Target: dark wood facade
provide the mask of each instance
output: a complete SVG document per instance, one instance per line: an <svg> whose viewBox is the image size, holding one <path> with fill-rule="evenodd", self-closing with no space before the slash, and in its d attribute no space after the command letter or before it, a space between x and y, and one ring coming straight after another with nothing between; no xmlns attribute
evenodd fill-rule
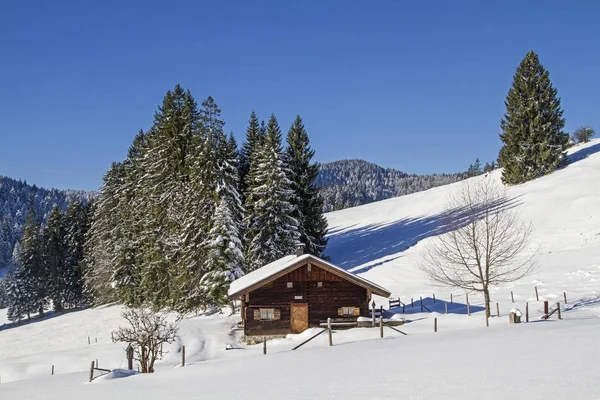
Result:
<svg viewBox="0 0 600 400"><path fill-rule="evenodd" d="M362 283L361 279L347 272L341 273L331 268L331 264L321 263L319 258L314 257L305 260L282 274L265 279L238 297L242 302L242 316L246 336L261 336L282 335L290 333L298 333L309 327L318 326L329 318L340 319L346 321L354 321L360 316L367 316L372 290Z"/></svg>

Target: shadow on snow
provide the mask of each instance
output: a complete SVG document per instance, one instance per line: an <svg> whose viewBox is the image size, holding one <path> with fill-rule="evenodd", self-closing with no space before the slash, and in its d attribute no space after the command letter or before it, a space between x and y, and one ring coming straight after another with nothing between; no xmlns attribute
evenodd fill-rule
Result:
<svg viewBox="0 0 600 400"><path fill-rule="evenodd" d="M483 217L486 211L494 211L513 208L520 204L519 197L508 198L506 197L486 206L466 207L457 208L432 215L413 218L405 218L388 223L374 224L358 227L343 231L338 228L329 234L329 241L326 253L334 264L354 273L360 274L401 257L400 253L415 245L420 241L427 238L444 234L467 225L472 218L479 219Z"/></svg>

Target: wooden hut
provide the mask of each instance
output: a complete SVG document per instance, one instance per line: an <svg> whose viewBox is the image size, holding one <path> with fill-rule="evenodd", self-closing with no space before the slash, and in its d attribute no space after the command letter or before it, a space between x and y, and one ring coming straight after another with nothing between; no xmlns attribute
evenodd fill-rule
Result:
<svg viewBox="0 0 600 400"><path fill-rule="evenodd" d="M290 333L299 333L312 326L316 326L330 318L343 321L355 321L360 316L368 316L370 299L373 294L387 298L391 293L384 288L315 256L308 254L303 254L300 248L296 255L286 256L252 272L232 282L229 291L229 298L241 301L241 312L246 338L284 335Z"/></svg>

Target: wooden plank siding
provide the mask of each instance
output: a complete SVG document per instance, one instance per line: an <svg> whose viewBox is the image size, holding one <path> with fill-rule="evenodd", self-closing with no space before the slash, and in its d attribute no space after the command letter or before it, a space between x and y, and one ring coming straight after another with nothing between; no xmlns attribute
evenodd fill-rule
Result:
<svg viewBox="0 0 600 400"><path fill-rule="evenodd" d="M360 315L368 315L369 294L367 289L313 265L308 263L250 292L248 298L243 304L246 336L277 335L291 333L290 309L292 303L308 303L309 326L317 326L328 318L339 318L338 309L342 307L360 307ZM280 319L264 321L254 319L254 310L260 308L272 308L280 310ZM288 282L292 282L292 287L288 288ZM355 316L347 318L351 320L356 320ZM318 286L318 282L322 282L322 286Z"/></svg>

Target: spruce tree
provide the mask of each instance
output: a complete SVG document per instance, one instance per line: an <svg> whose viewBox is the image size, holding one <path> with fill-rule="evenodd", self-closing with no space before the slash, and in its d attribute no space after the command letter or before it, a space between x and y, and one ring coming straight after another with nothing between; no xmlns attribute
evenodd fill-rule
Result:
<svg viewBox="0 0 600 400"><path fill-rule="evenodd" d="M245 140L242 145L242 148L240 152L239 170L240 188L240 192L245 199L247 189L247 183L248 175L250 171L251 159L256 150L263 142L265 133L261 128L256 112L252 111L248 124Z"/></svg>
<svg viewBox="0 0 600 400"><path fill-rule="evenodd" d="M184 249L181 228L185 223L189 177L191 167L189 153L193 148L192 140L198 117L195 103L190 92L177 85L173 91L168 91L159 110L155 115L154 124L148 135L148 144L144 155L139 162L139 169L145 172L138 181L136 191L141 201L136 212L139 216L140 258L139 262L143 267L140 273L140 281L139 285L144 301L155 309L170 308L179 297L179 293L175 292L179 287L173 284Z"/></svg>
<svg viewBox="0 0 600 400"><path fill-rule="evenodd" d="M564 164L566 159L565 152L569 140L568 135L563 132L565 121L557 92L550 80L548 71L542 66L536 53L530 50L519 65L513 78L513 83L505 101L506 112L501 122L502 132L500 136L504 144L499 153L498 164L503 167L502 180L505 184L518 184L548 174Z"/></svg>
<svg viewBox="0 0 600 400"><path fill-rule="evenodd" d="M69 206L66 211L64 219L64 235L61 286L61 297L64 306L68 308L76 307L84 304L83 287L83 276L82 269L84 238L87 230L87 220L86 211L83 205L78 201L74 201Z"/></svg>
<svg viewBox="0 0 600 400"><path fill-rule="evenodd" d="M323 213L323 202L315 183L319 169L318 163L311 163L314 153L310 146L308 136L300 116L297 116L288 133L287 140L287 148L285 160L287 165L289 178L292 183L292 188L296 194L291 198L294 209L293 217L297 220L300 237L300 242L304 244L306 252L321 257L327 243L325 236L327 232L327 222Z"/></svg>
<svg viewBox="0 0 600 400"><path fill-rule="evenodd" d="M44 316L44 311L48 304L48 296L52 287L48 283L48 273L45 268L44 261L42 254L41 226L38 222L33 208L30 208L23 231L21 242L21 248L18 262L20 269L16 275L16 284L18 288L19 304L19 309L29 316L31 313L38 312L40 316Z"/></svg>
<svg viewBox="0 0 600 400"><path fill-rule="evenodd" d="M61 211L56 205L48 217L47 226L43 229L42 240L42 258L46 275L44 279L49 291L49 298L52 302L54 311L63 311L63 300L61 294L64 288L63 283L64 276L63 265L63 242L64 238L63 223L63 216Z"/></svg>
<svg viewBox="0 0 600 400"><path fill-rule="evenodd" d="M86 235L84 269L84 290L87 296L95 304L103 304L119 299L127 304L131 293L140 283L130 281L131 272L128 266L123 264L121 259L117 257L117 249L124 239L123 234L124 225L120 215L120 206L124 203L121 195L126 173L123 164L115 162L105 174L103 180L103 185L97 198L90 211L91 221L89 231Z"/></svg>
<svg viewBox="0 0 600 400"><path fill-rule="evenodd" d="M242 275L242 267L243 261L242 244L239 234L239 223L235 219L234 215L226 198L222 198L215 212L212 228L209 233L207 242L208 252L205 268L206 272L201 280L201 288L202 294L207 304L218 305L225 305L227 302L227 293L230 283Z"/></svg>
<svg viewBox="0 0 600 400"><path fill-rule="evenodd" d="M267 127L267 133L263 145L258 149L256 158L252 159L249 182L249 188L245 221L246 230L246 271L251 271L282 257L293 253L295 245L299 239L298 222L292 215L296 211L292 203L294 194L292 183L287 177L281 147L281 132L276 117L272 114Z"/></svg>

